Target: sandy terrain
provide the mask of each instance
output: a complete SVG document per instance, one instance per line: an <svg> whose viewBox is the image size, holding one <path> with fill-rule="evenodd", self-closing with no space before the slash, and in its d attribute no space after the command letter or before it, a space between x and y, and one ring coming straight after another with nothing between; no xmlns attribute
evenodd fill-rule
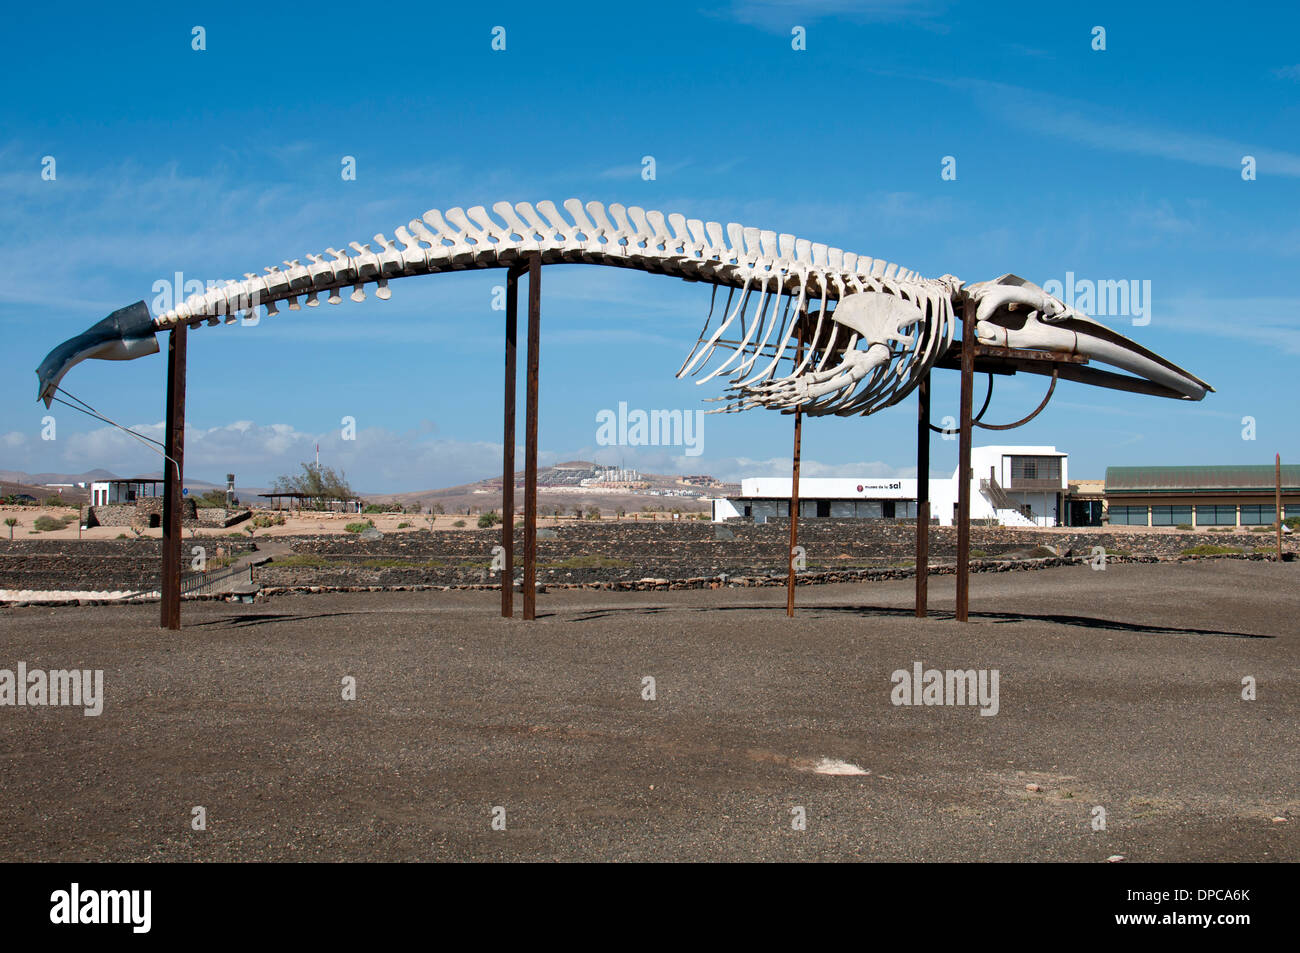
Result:
<svg viewBox="0 0 1300 953"><path fill-rule="evenodd" d="M0 609L4 666L103 669L106 700L98 718L71 709L0 708L0 860L527 859L676 860L963 860L1294 861L1300 858L1300 809L1295 742L1300 716L1300 563L1227 562L1113 566L1103 573L1079 567L974 577L971 625L951 622L953 580L932 577L933 619L910 616L911 581L801 590L798 616L787 621L782 590L543 594L536 623L500 619L496 592L392 593L278 598L262 605L186 604L181 633L159 631L156 606ZM916 662L942 669L986 669L1000 672L999 713L988 718L971 706L902 707L891 704L891 674ZM191 830L193 807L207 809L207 831ZM345 676L357 679L356 701L340 698ZM1257 700L1240 697L1246 676L1257 681ZM491 828L495 807L505 808L506 830ZM791 828L795 807L806 814L806 831ZM1106 829L1093 830L1096 807L1106 809ZM646 676L655 678L655 699L642 698Z"/></svg>
<svg viewBox="0 0 1300 953"><path fill-rule="evenodd" d="M429 514L351 514L310 513L287 515L284 526L255 527L255 537L344 533L347 523L370 520L384 533L396 533L430 528ZM77 509L54 507L0 508L0 539L7 539L9 529L2 521L10 516L20 521L13 531L13 539L76 539L80 536L75 519L63 530L33 533L33 522L40 515L77 515ZM1125 527L1061 527L1039 528L1035 532L1085 533L1092 532L1183 533L1173 527ZM478 516L454 515L434 516L434 530L476 529ZM135 536L129 528L100 526L81 532L80 537L88 539L114 539L123 534ZM602 522L670 521L673 515L664 513L629 515L621 519L608 512L602 512ZM221 536L236 532L246 535L247 521L228 528L185 529L185 536ZM571 516L555 518L542 512L539 516L539 527L559 525L576 522ZM161 538L161 528L143 531L140 535L150 538ZM1262 540L1273 539L1272 534L1259 533ZM465 527L454 527L456 521L465 521ZM276 511L253 511L274 516ZM406 529L398 529L400 523L410 523Z"/></svg>
<svg viewBox="0 0 1300 953"><path fill-rule="evenodd" d="M344 533L346 524L371 520L384 534L430 528L429 514L349 514L311 513L288 515L284 526L255 527L255 537ZM13 539L78 539L79 535L76 521L78 510L56 507L19 507L15 508L0 508L0 541L9 537L9 529L2 520L11 517L20 521L13 531ZM477 516L453 515L434 516L434 529L454 531L477 528ZM34 520L41 515L61 516L70 515L75 518L65 529L38 533L32 533ZM99 526L81 532L80 539L114 539L123 534L135 536L129 527ZM251 525L249 520L227 528L185 528L185 536L221 536L236 532L247 535L245 527ZM539 515L539 526L552 526L575 522L572 517L555 518L548 515ZM661 522L671 520L671 514L640 514L640 521L655 520ZM143 537L161 539L161 527L140 532ZM615 516L607 515L602 518L607 522L619 522ZM407 529L398 529L400 523L410 523ZM464 521L465 527L454 527L457 521ZM275 511L254 511L274 516ZM629 516L622 521L633 522L633 517Z"/></svg>

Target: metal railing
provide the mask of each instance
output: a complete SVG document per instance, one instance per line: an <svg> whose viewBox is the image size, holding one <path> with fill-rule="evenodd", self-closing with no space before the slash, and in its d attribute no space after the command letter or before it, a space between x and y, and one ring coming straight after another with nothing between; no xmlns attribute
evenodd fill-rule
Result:
<svg viewBox="0 0 1300 953"><path fill-rule="evenodd" d="M181 584L181 594L185 595L198 593L206 594L211 592L214 585L227 579L243 573L245 566L232 565L206 572L189 573L183 576ZM252 581L252 565L247 566L249 580Z"/></svg>
<svg viewBox="0 0 1300 953"><path fill-rule="evenodd" d="M993 502L995 509L1019 509L1019 504L1012 500L997 481L990 479L980 479L980 491Z"/></svg>

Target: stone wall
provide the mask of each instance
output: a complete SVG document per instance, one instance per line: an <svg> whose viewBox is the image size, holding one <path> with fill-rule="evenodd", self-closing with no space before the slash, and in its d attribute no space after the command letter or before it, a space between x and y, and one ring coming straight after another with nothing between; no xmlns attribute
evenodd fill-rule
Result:
<svg viewBox="0 0 1300 953"><path fill-rule="evenodd" d="M29 590L139 591L158 589L161 564L161 541L153 538L133 538L125 540L46 540L0 541L0 589ZM242 553L253 548L250 542L238 540L185 539L183 544L187 567L190 549L194 545L206 546L209 558L215 558L218 545L229 552Z"/></svg>
<svg viewBox="0 0 1300 953"><path fill-rule="evenodd" d="M785 574L789 524L735 522L721 525L694 521L667 523L601 523L596 521L542 528L538 544L538 579L544 583L635 583L641 580L764 576ZM388 586L490 584L499 579L489 568L500 530L486 531L398 533L374 541L339 535L297 537L292 541L297 560L311 565L270 565L259 570L259 580L268 585ZM1273 537L1256 534L1077 532L1028 531L998 527L972 527L973 558L1088 557L1097 545L1118 556L1173 558L1198 545L1235 546L1247 552L1256 546L1267 548ZM799 542L805 549L805 569L811 574L911 568L915 543L915 524L881 522L816 520L800 524ZM955 561L957 536L955 528L931 527L931 564ZM522 531L515 529L516 575L521 571Z"/></svg>
<svg viewBox="0 0 1300 953"><path fill-rule="evenodd" d="M620 523L587 521L542 528L538 544L538 581L549 586L583 585L617 588L707 587L720 584L766 584L785 575L789 524L714 524L703 522ZM371 540L352 535L274 537L275 543L291 545L295 555L256 569L255 580L267 587L431 587L497 585L500 577L489 569L500 531L402 531ZM160 542L156 539L74 540L0 540L0 589L141 589L157 587ZM1143 560L1180 558L1185 549L1205 544L1271 552L1274 536L1250 533L1033 531L994 527L972 527L972 556L991 567L1022 568L1054 564L1051 560L1088 558L1096 545L1123 559ZM800 524L800 543L805 549L805 582L882 578L911 574L915 526L883 522L811 520ZM953 564L956 548L955 528L931 527L931 566ZM201 540L212 559L219 545L237 550L256 548L258 540ZM516 578L522 573L522 530L515 530ZM1286 539L1284 548L1295 553L1297 543ZM186 553L196 541L185 539Z"/></svg>
<svg viewBox="0 0 1300 953"><path fill-rule="evenodd" d="M86 526L128 527L140 530L161 526L164 502L162 497L147 497L130 504L112 504L87 507L84 517ZM191 499L182 499L182 526L214 525L208 518L200 520L195 502ZM227 525L223 522L215 525Z"/></svg>

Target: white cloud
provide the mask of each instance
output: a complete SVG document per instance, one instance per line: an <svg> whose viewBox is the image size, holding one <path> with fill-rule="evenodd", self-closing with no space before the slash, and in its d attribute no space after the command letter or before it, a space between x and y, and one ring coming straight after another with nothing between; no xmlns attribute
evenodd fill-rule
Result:
<svg viewBox="0 0 1300 953"><path fill-rule="evenodd" d="M904 21L933 28L943 26L942 16L948 4L932 0L733 0L729 10L731 17L739 22L774 31L787 32L795 25L805 25L829 18L859 22L895 22Z"/></svg>
<svg viewBox="0 0 1300 953"><path fill-rule="evenodd" d="M1279 350L1289 355L1300 355L1300 320L1296 317L1294 300L1283 297L1186 297L1170 301L1162 310L1168 312L1168 317L1156 316L1153 326L1157 321L1163 326L1216 339L1220 342L1220 351L1227 341L1245 342Z"/></svg>
<svg viewBox="0 0 1300 953"><path fill-rule="evenodd" d="M1300 155L1223 138L1184 132L1145 120L1119 116L1110 108L1063 98L1006 84L969 79L940 81L955 88L973 91L977 104L1009 124L1027 130L1037 136L1047 135L1106 151L1146 155L1212 167L1240 169L1243 155L1253 155L1258 160L1260 171L1289 176L1300 176Z"/></svg>

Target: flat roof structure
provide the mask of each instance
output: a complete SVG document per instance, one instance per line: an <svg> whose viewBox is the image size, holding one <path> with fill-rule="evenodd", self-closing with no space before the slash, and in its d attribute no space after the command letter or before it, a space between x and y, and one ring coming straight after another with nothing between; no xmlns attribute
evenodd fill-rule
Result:
<svg viewBox="0 0 1300 953"><path fill-rule="evenodd" d="M1106 471L1105 490L1107 494L1213 492L1273 492L1275 488L1275 465L1140 466L1108 467ZM1300 463L1281 466L1282 488L1284 493L1300 492Z"/></svg>
<svg viewBox="0 0 1300 953"><path fill-rule="evenodd" d="M1105 494L1108 521L1114 525L1178 526L1267 526L1278 521L1276 465L1214 465L1192 466L1110 467L1106 469ZM1300 464L1281 465L1281 518L1300 514Z"/></svg>

